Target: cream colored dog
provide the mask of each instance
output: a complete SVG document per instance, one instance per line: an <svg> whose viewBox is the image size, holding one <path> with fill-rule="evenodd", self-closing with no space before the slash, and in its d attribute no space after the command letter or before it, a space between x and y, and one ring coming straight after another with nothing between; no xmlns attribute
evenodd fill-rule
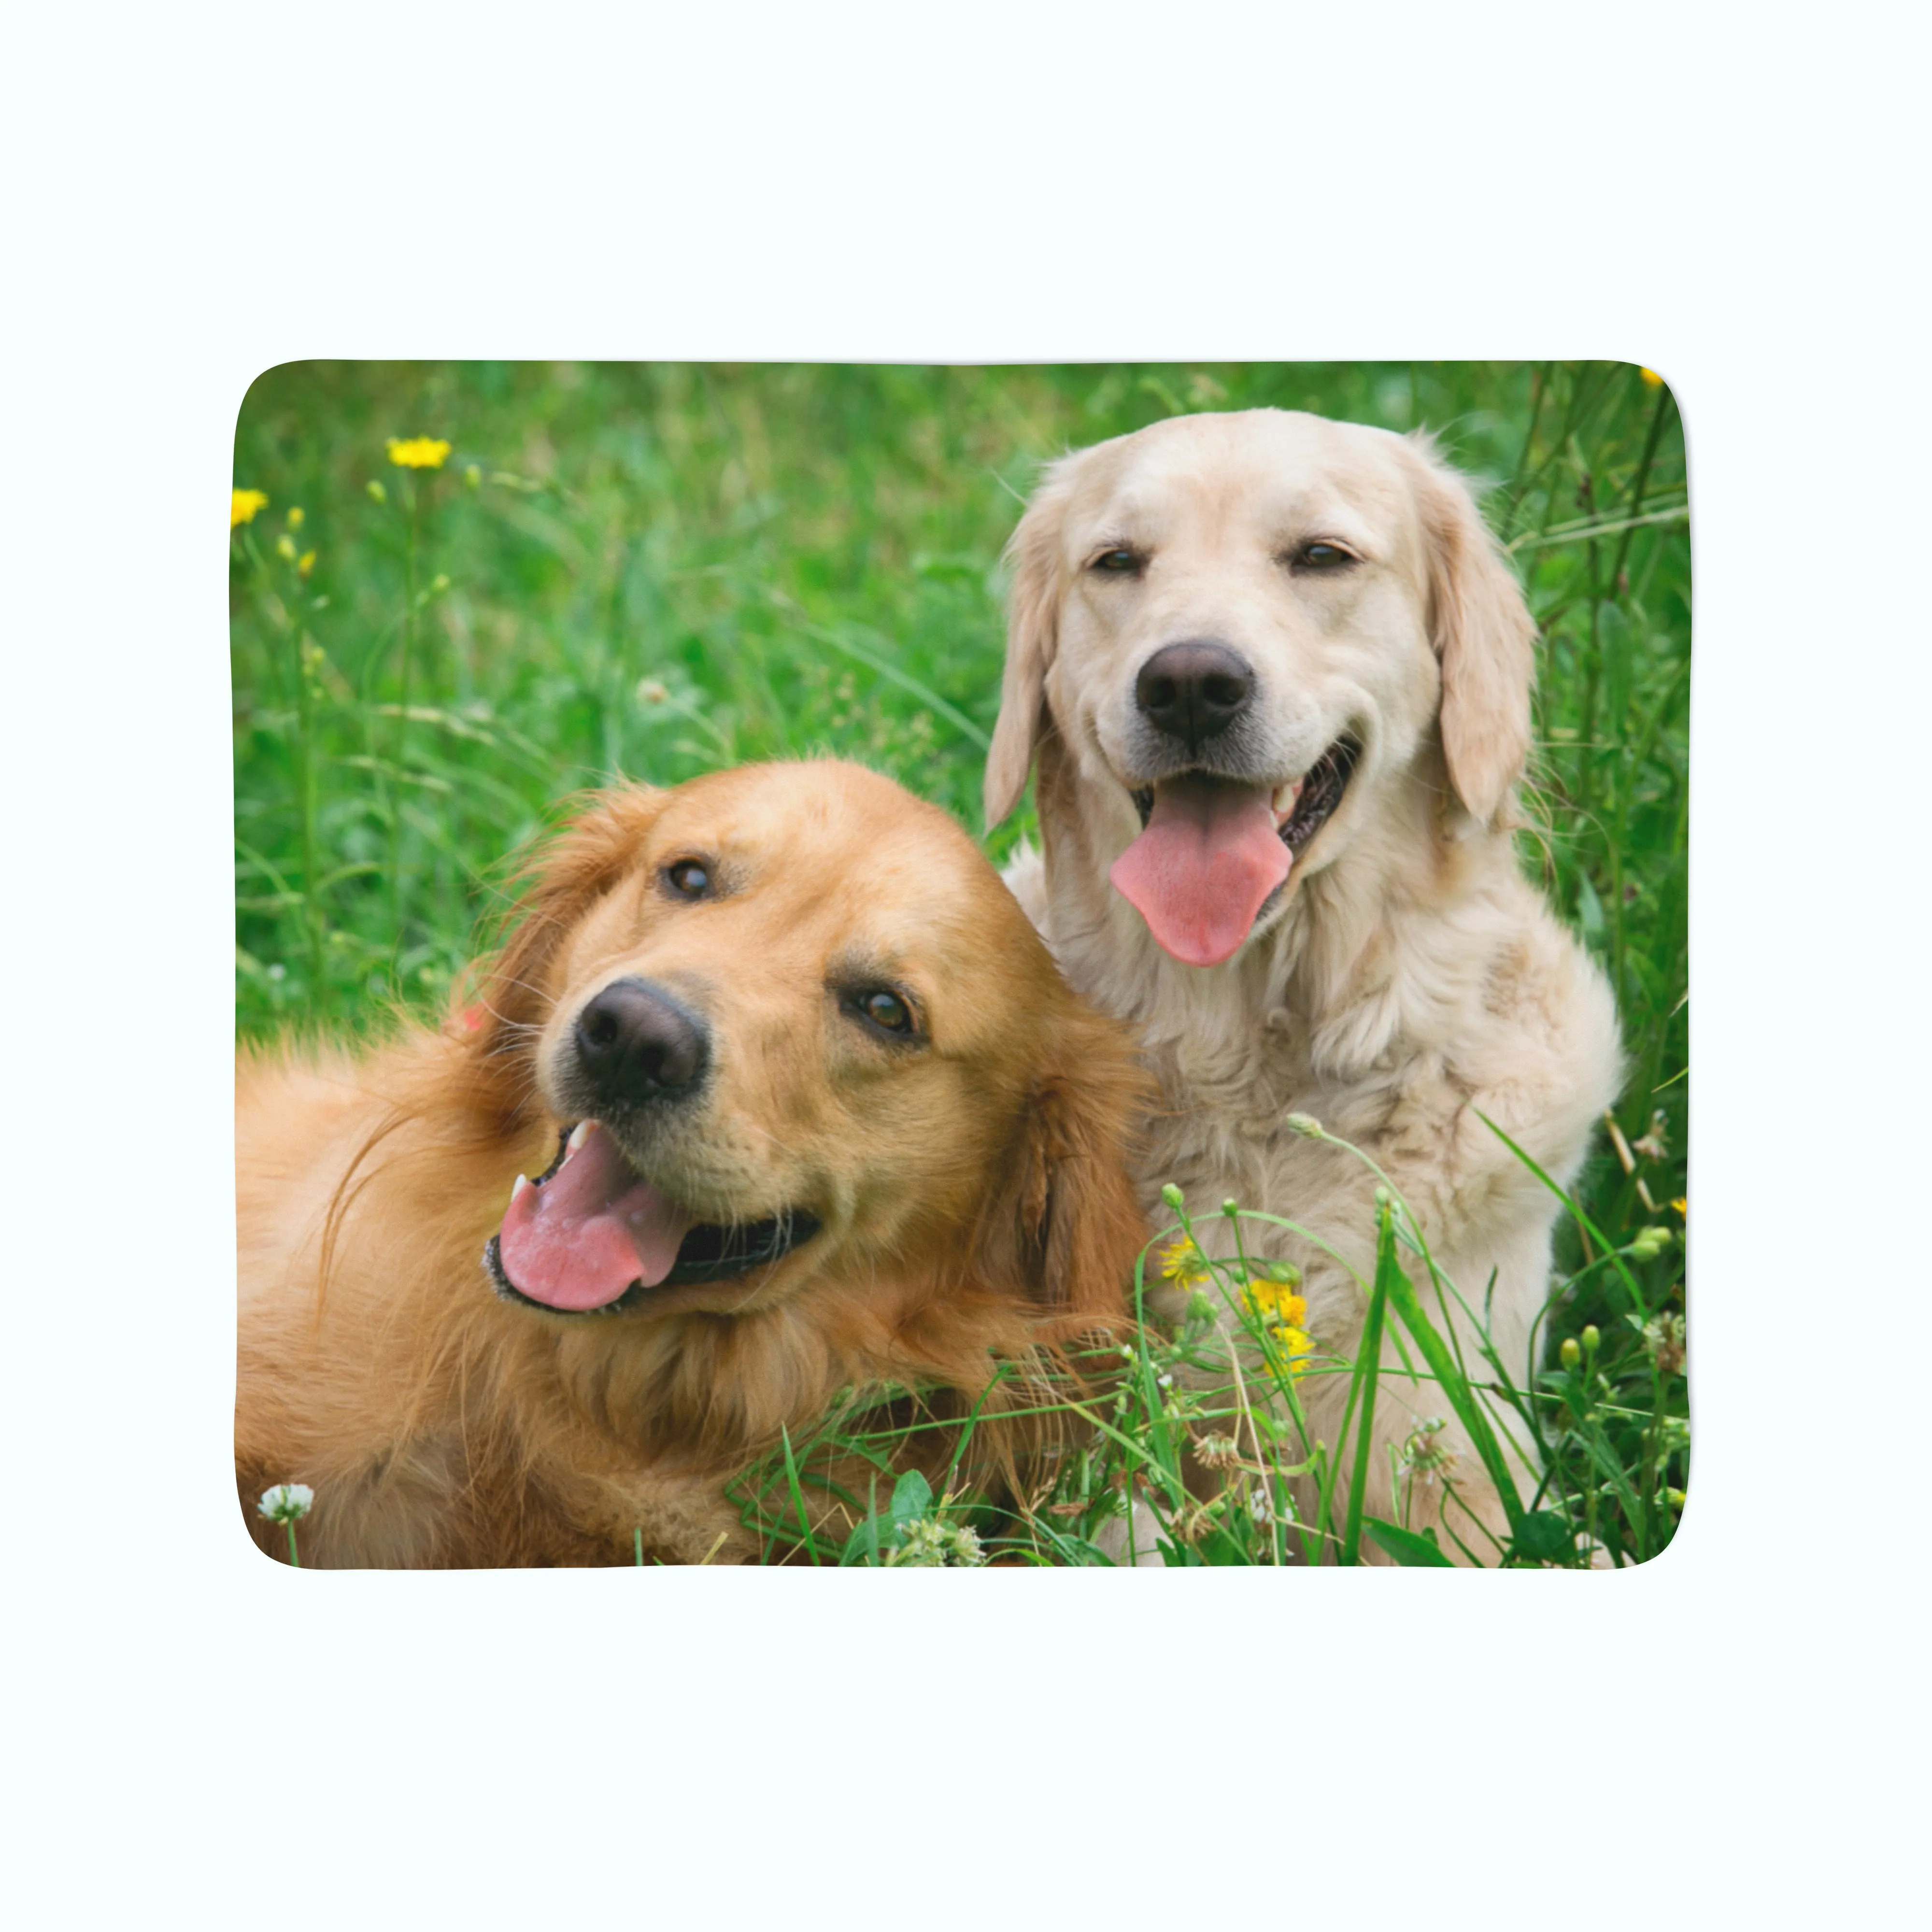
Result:
<svg viewBox="0 0 1932 1932"><path fill-rule="evenodd" d="M1485 1114L1566 1183L1619 1084L1618 1030L1606 982L1520 874L1510 833L1531 734L1533 620L1464 483L1420 440L1299 413L1262 410L1176 418L1065 458L1050 469L1010 542L1014 576L1003 702L985 777L989 824L1013 809L1036 752L1043 853L1023 852L1007 878L1076 988L1138 1027L1166 1098L1142 1178L1149 1202L1169 1180L1184 1188L1205 1242L1232 1252L1222 1199L1295 1219L1368 1275L1372 1269L1375 1176L1346 1154L1296 1134L1286 1117L1305 1112L1379 1162L1419 1217L1432 1250L1520 1383L1548 1280L1555 1200L1478 1117ZM1410 1378L1388 1348L1366 1509L1408 1519L1492 1562L1502 1510L1436 1384ZM1308 1328L1322 1348L1353 1358L1365 1305L1350 1274L1310 1243L1276 1250L1305 1269ZM1336 1441L1346 1377L1309 1376L1304 1383L1315 1432ZM1449 1418L1422 1470L1399 1477L1390 1468L1420 1424ZM1466 1323L1464 1354L1483 1372Z"/></svg>

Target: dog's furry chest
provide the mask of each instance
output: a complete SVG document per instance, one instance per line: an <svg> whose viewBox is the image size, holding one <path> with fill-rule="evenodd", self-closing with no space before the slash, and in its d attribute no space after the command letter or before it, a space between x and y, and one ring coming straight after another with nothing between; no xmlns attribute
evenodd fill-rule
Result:
<svg viewBox="0 0 1932 1932"><path fill-rule="evenodd" d="M1188 1039L1151 1044L1147 1057L1160 1084L1162 1101L1149 1124L1142 1177L1150 1209L1159 1214L1159 1190L1170 1181L1181 1187L1191 1214L1215 1212L1231 1196L1246 1209L1312 1222L1352 1213L1376 1184L1369 1168L1343 1151L1310 1139L1289 1123L1292 1117L1312 1118L1352 1138L1380 1162L1384 1152L1376 1144L1400 1109L1411 1069L1391 1070L1383 1081L1343 1096L1317 1074L1300 1042L1286 1028L1262 1028L1246 1044L1215 1047Z"/></svg>

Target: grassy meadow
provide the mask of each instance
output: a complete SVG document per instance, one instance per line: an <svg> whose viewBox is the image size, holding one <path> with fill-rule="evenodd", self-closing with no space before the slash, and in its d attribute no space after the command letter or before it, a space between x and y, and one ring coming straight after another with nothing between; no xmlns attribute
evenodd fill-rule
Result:
<svg viewBox="0 0 1932 1932"><path fill-rule="evenodd" d="M248 391L237 424L230 567L236 811L237 1025L242 1036L379 1030L399 1007L436 1013L500 914L510 860L571 792L624 776L666 784L743 760L832 752L885 771L980 830L980 770L996 712L1004 635L998 556L1043 460L1175 412L1270 404L1438 435L1450 458L1478 478L1542 628L1536 752L1522 860L1606 968L1620 1001L1630 1067L1627 1089L1562 1220L1557 1277L1534 1365L1456 1358L1426 1308L1448 1295L1400 1201L1385 1205L1369 1309L1466 1423L1484 1387L1539 1439L1548 1473L1504 1542L1470 1550L1487 1564L1643 1561L1669 1542L1688 1477L1683 1334L1690 562L1682 429L1669 389L1628 364L1280 364L1021 368L304 363L268 370ZM740 1486L773 1552L833 1562L1095 1562L1104 1521L1141 1495L1175 1562L1354 1561L1370 1540L1408 1563L1443 1558L1403 1526L1293 1513L1284 1476L1305 1471L1326 1496L1364 1435L1375 1374L1290 1345L1294 1282L1267 1262L1265 1216L1247 1217L1248 1263L1208 1264L1186 1243L1186 1202L1148 1262L1195 1285L1196 1313L1178 1334L1149 1330L1037 1508L1017 1516L892 1473L889 1392L865 1391ZM825 1454L858 1450L881 1471L837 1539L800 1528ZM1218 1298L1232 1306L1273 1401L1204 1396ZM1317 1372L1352 1378L1354 1437L1318 1445L1300 1432L1297 1384ZM1190 1498L1179 1485L1180 1453L1191 1442L1226 1472L1220 1498ZM1420 1431L1402 1453L1402 1492L1454 1480ZM1031 826L1030 807L986 842L998 859Z"/></svg>

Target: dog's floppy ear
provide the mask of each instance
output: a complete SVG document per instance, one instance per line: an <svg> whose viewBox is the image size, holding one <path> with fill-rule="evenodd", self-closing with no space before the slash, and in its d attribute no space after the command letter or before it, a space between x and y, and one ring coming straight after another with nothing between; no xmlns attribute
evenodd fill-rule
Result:
<svg viewBox="0 0 1932 1932"><path fill-rule="evenodd" d="M1057 1026L1052 1064L1042 1068L1030 1099L1017 1156L987 1224L989 1245L1001 1258L1017 1257L1017 1272L1030 1298L1081 1327L1120 1316L1130 1309L1133 1264L1149 1233L1130 1179L1130 1148L1148 1106L1151 1084L1136 1063L1124 1030L1070 1000L1066 1013Z"/></svg>
<svg viewBox="0 0 1932 1932"><path fill-rule="evenodd" d="M522 874L523 890L506 922L505 940L496 956L484 964L480 986L462 1024L482 1058L504 1063L530 1040L549 1017L554 991L547 984L552 962L562 940L631 866L667 794L658 788L634 784L587 796L553 838L539 848Z"/></svg>
<svg viewBox="0 0 1932 1932"><path fill-rule="evenodd" d="M984 773L984 805L988 830L1001 823L1016 806L1023 794L1043 721L1045 678L1057 650L1062 523L1072 484L1070 457L1051 466L1010 540L1004 556L1012 574L1000 706Z"/></svg>
<svg viewBox="0 0 1932 1932"><path fill-rule="evenodd" d="M1467 483L1437 458L1426 438L1411 440L1420 474L1419 500L1428 552L1431 634L1442 666L1441 736L1450 784L1470 815L1486 824L1495 824L1524 767L1529 748L1535 627L1518 584L1485 524Z"/></svg>

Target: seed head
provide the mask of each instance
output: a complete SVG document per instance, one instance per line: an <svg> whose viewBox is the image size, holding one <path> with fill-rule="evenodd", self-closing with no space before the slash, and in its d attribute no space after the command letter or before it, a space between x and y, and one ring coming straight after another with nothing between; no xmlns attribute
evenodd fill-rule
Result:
<svg viewBox="0 0 1932 1932"><path fill-rule="evenodd" d="M1400 1468L1430 1484L1452 1468L1457 1460L1455 1451L1438 1443L1435 1438L1447 1427L1447 1418L1437 1417L1422 1419L1406 1442L1398 1459Z"/></svg>

